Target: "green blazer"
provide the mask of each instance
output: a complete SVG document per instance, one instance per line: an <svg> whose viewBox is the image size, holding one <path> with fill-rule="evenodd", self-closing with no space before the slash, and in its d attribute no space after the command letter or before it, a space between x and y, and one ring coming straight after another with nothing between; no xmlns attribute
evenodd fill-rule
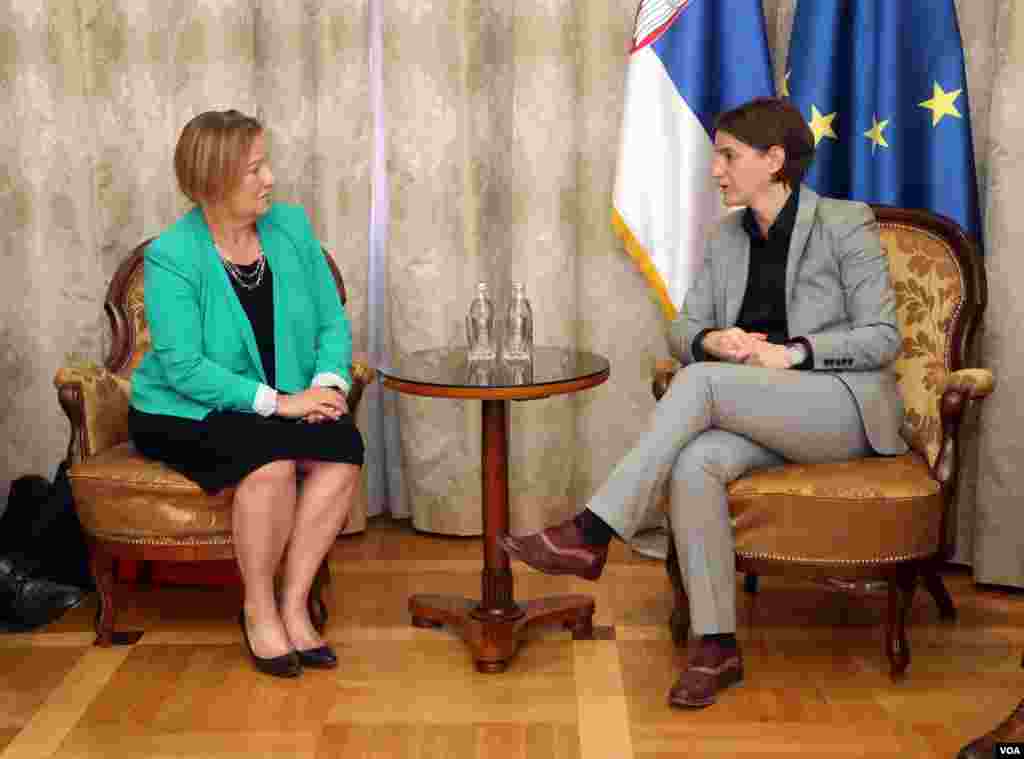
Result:
<svg viewBox="0 0 1024 759"><path fill-rule="evenodd" d="M253 412L256 392L266 380L251 324L233 288L213 241L202 211L197 207L182 217L146 247L144 269L145 311L154 345L133 373L131 405L142 412L203 420L213 409ZM276 390L294 394L308 388L316 375L331 372L350 384L351 338L350 325L328 265L305 211L299 206L276 203L257 222L257 231L272 274Z"/></svg>

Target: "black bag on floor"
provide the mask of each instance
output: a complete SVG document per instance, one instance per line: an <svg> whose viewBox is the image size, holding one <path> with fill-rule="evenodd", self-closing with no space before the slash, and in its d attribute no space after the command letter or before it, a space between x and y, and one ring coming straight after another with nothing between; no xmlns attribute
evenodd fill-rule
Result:
<svg viewBox="0 0 1024 759"><path fill-rule="evenodd" d="M29 475L18 478L11 483L7 507L0 520L0 556L18 556L23 565L31 567L33 576L90 590L94 589L88 562L88 552L75 508L65 461L60 463L52 483L38 475Z"/></svg>

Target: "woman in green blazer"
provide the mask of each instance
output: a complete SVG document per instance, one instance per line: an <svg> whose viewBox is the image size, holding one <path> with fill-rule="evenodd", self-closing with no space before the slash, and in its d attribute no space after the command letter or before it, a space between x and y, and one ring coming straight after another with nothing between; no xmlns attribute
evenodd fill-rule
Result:
<svg viewBox="0 0 1024 759"><path fill-rule="evenodd" d="M308 615L307 600L316 571L347 519L363 461L363 441L346 407L351 349L349 322L318 241L303 208L269 201L274 179L266 159L263 129L257 120L232 110L202 113L186 124L175 151L175 169L181 191L197 205L154 240L145 252L145 309L153 345L133 374L130 422L133 441L142 454L165 462L211 492L234 485L233 526L236 553L246 596L239 620L246 644L257 668L272 675L293 677L305 667L334 667L338 659L316 632ZM282 569L281 596L275 598L274 577Z"/></svg>

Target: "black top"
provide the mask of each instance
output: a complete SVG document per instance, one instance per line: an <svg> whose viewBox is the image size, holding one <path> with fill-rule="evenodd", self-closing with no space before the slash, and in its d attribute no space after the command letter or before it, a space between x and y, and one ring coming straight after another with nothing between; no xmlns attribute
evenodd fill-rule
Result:
<svg viewBox="0 0 1024 759"><path fill-rule="evenodd" d="M267 380L267 385L273 388L276 383L276 377L272 275L268 259L260 285L251 290L244 288L231 276L230 272L226 272L251 324ZM253 273L258 265L258 261L252 264L238 267L244 274Z"/></svg>
<svg viewBox="0 0 1024 759"><path fill-rule="evenodd" d="M748 207L743 213L742 224L750 239L750 253L747 286L736 325L745 331L765 333L769 342L777 344L784 344L788 338L785 296L786 268L791 235L795 224L799 193L793 191L765 236L762 236L753 211Z"/></svg>
<svg viewBox="0 0 1024 759"><path fill-rule="evenodd" d="M741 222L750 239L750 252L747 285L735 326L747 332L765 333L769 342L776 344L785 344L799 341L807 349L808 357L795 368L808 368L813 365L810 344L803 338L789 339L785 297L787 261L791 238L798 210L799 192L793 191L766 234L762 235L753 211L749 207L744 211ZM704 336L713 329L705 329L697 334L691 347L694 358L699 361L715 358L705 352L702 345Z"/></svg>

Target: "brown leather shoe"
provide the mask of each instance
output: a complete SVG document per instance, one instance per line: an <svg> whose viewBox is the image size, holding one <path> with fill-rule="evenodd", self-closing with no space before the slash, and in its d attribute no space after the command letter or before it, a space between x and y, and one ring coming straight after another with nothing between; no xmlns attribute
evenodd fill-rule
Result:
<svg viewBox="0 0 1024 759"><path fill-rule="evenodd" d="M586 543L581 529L571 519L558 525L530 535L518 537L505 534L498 538L507 553L541 572L554 575L571 574L590 580L596 580L602 572L607 559L608 545L597 546Z"/></svg>
<svg viewBox="0 0 1024 759"><path fill-rule="evenodd" d="M702 708L715 704L717 691L742 681L743 677L742 657L738 646L727 646L717 641L701 639L690 644L695 648L686 668L670 691L669 702L671 706L687 708Z"/></svg>
<svg viewBox="0 0 1024 759"><path fill-rule="evenodd" d="M989 759L996 755L995 748L999 743L1024 743L1024 700L1022 700L1008 718L1001 723L988 733L965 746L957 755L957 759Z"/></svg>

